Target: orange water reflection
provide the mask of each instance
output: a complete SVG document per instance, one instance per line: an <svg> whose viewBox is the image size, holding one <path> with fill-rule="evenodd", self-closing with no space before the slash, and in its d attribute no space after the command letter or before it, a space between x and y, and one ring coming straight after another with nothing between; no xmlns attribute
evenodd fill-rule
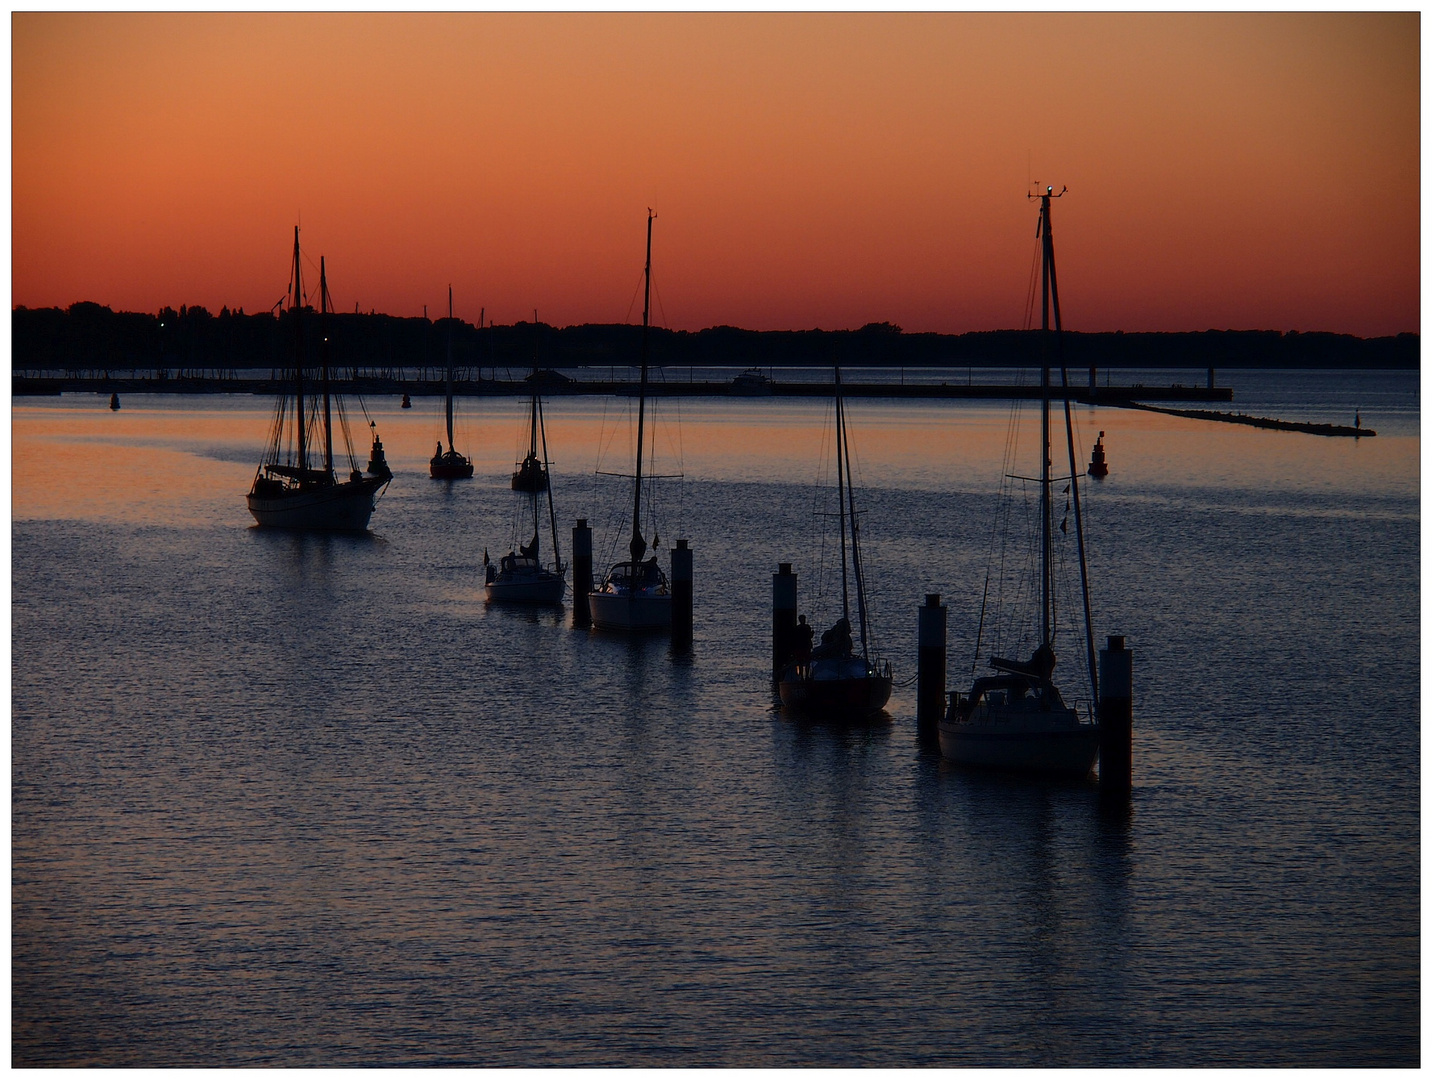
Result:
<svg viewBox="0 0 1432 1080"><path fill-rule="evenodd" d="M129 396L115 413L101 396L70 395L57 399L19 399L12 409L12 515L14 519L83 519L187 525L250 524L243 500L261 455L271 416L268 400L245 397ZM1098 432L1104 432L1112 473L1092 489L1130 494L1160 488L1377 492L1415 498L1419 482L1419 441L1415 435L1384 434L1360 441L1254 429L1120 409L1076 409L1075 421L1081 471ZM1024 405L1015 424L1005 403L851 401L848 414L858 478L864 485L984 493L997 488L1009 434L1016 438L1013 472L1037 470L1037 405ZM657 472L683 471L689 481L709 480L816 483L827 448L830 403L811 399L710 400L658 401L653 406ZM630 470L632 448L629 401L575 397L546 404L548 446L555 476ZM524 402L504 398L464 400L458 408L457 446L473 458L478 475L501 478L522 455L527 438ZM396 474L395 484L427 483L427 461L444 430L439 403L418 398L410 411L387 399L368 403ZM356 405L350 405L359 467L367 458L366 424ZM1067 458L1056 448L1055 471L1067 470Z"/></svg>

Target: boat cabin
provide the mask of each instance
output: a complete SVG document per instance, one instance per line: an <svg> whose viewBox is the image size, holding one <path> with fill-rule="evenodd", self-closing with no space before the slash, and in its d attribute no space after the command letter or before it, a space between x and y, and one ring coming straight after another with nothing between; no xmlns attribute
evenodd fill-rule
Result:
<svg viewBox="0 0 1432 1080"><path fill-rule="evenodd" d="M615 564L608 575L606 591L631 591L643 589L656 589L664 593L667 585L667 579L657 563L657 559L654 555L649 559L634 563L629 561Z"/></svg>
<svg viewBox="0 0 1432 1080"><path fill-rule="evenodd" d="M1003 673L998 675L976 679L968 694L957 692L950 694L952 710L957 719L964 720L988 715L990 711L1042 712L1065 711L1069 708L1052 682L1014 673Z"/></svg>

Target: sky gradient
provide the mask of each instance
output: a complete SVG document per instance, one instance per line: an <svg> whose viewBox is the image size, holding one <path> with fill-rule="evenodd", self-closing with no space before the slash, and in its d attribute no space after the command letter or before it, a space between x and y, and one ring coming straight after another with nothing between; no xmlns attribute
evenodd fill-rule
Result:
<svg viewBox="0 0 1432 1080"><path fill-rule="evenodd" d="M722 323L756 329L850 328L885 319L912 331L959 332L1019 327L1035 248L1031 180L1070 189L1053 212L1062 306L1070 330L1266 329L1385 334L1420 330L1420 18L1419 14L409 15L19 14L13 14L12 303L36 307L91 300L129 311L193 304L267 310L286 289L293 225L301 223L306 254L326 257L337 307L436 316L452 283L460 317L572 323L639 320L645 208L656 208L654 264L659 324L690 331Z"/></svg>

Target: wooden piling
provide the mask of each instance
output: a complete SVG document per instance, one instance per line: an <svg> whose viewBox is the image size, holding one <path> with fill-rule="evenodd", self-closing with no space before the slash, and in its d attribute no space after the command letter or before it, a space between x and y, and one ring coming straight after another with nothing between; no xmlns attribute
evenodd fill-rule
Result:
<svg viewBox="0 0 1432 1080"><path fill-rule="evenodd" d="M936 735L939 722L943 715L945 702L946 668L947 609L941 602L940 594L926 594L924 606L918 608L917 703L917 730L921 737Z"/></svg>
<svg viewBox="0 0 1432 1080"><path fill-rule="evenodd" d="M782 671L792 658L795 650L797 618L797 592L798 576L792 570L792 563L779 563L778 572L773 575L772 598L773 658L772 679L779 679Z"/></svg>
<svg viewBox="0 0 1432 1080"><path fill-rule="evenodd" d="M672 598L671 617L671 642L674 649L686 649L691 645L693 630L693 553L686 539L678 539L671 555L672 574L671 579Z"/></svg>
<svg viewBox="0 0 1432 1080"><path fill-rule="evenodd" d="M1106 648L1100 650L1099 661L1100 786L1104 795L1121 796L1131 793L1132 723L1132 652L1125 647L1123 635L1109 635Z"/></svg>
<svg viewBox="0 0 1432 1080"><path fill-rule="evenodd" d="M591 620L588 596L592 586L592 532L585 519L578 519L572 533L572 564L573 580L572 585L574 626L588 626Z"/></svg>

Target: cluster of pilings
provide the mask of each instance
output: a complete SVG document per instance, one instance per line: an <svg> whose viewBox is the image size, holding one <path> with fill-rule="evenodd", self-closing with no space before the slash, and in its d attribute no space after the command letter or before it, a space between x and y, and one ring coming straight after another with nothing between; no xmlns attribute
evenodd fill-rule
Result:
<svg viewBox="0 0 1432 1080"><path fill-rule="evenodd" d="M1099 653L1099 699L1096 707L1099 726L1099 777L1102 796L1122 797L1131 793L1132 753L1132 655L1122 635L1110 635ZM946 689L948 611L937 593L929 593L917 613L917 662L916 695L917 733L922 746L938 747L938 724L946 716L948 696ZM772 579L772 677L777 680L794 655L797 637L798 577L790 563L780 563Z"/></svg>

